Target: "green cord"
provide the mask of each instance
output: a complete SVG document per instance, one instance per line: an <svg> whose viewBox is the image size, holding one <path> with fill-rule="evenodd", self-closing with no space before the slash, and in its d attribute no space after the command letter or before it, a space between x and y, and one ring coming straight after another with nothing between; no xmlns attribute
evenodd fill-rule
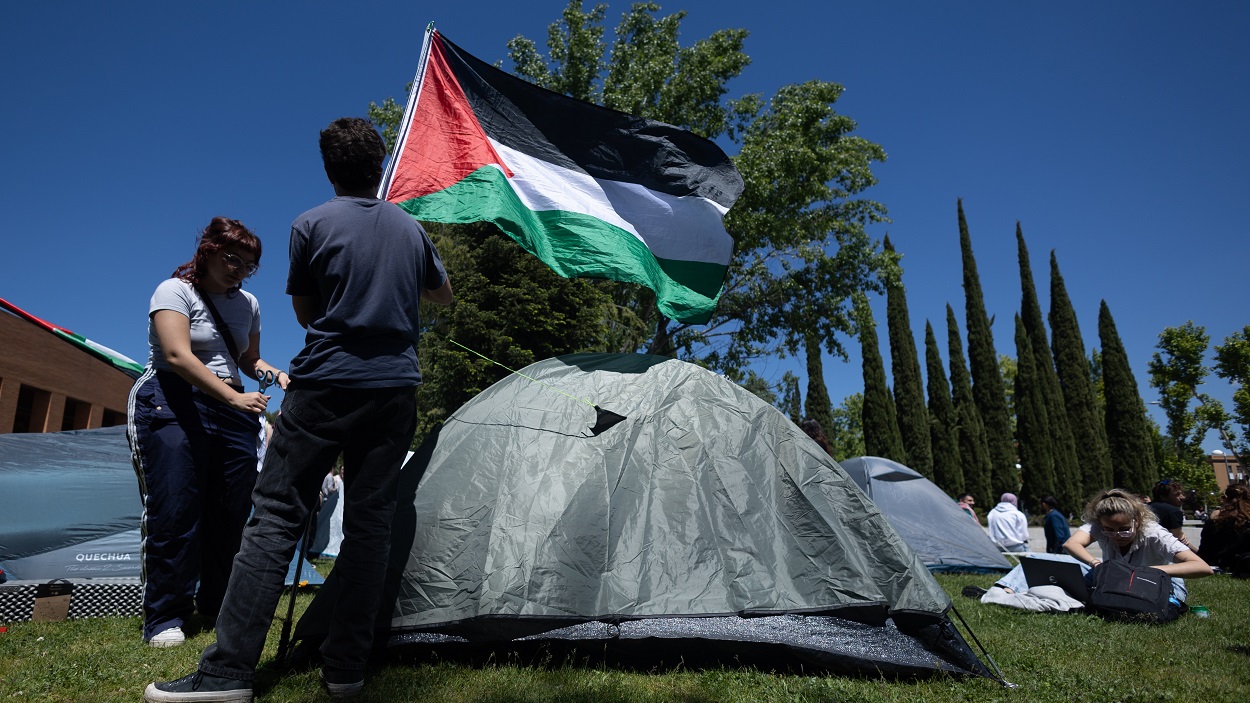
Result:
<svg viewBox="0 0 1250 703"><path fill-rule="evenodd" d="M497 365L505 369L514 374L522 377L556 392L588 405L594 408L598 409L594 403L563 391L517 371L511 368L459 343L447 337L447 341L463 349L472 353L489 362Z"/></svg>

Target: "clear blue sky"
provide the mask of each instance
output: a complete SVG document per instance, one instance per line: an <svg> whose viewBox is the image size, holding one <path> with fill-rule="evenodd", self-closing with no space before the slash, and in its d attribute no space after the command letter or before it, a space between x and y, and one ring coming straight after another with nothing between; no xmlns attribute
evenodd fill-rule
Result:
<svg viewBox="0 0 1250 703"><path fill-rule="evenodd" d="M893 223L877 228L902 252L911 315L921 353L926 318L943 341L946 303L964 320L955 200L963 198L999 353L1015 354L1011 322L1020 300L1013 227L1022 222L1044 308L1048 307L1048 252L1055 249L1088 347L1097 346L1098 301L1107 299L1147 400L1155 397L1145 369L1161 329L1193 319L1218 341L1250 322L1244 275L1250 247L1250 44L1250 3L1236 2L806 2L755 3L699 0L662 5L663 13L686 8L683 44L722 28L746 28L752 65L730 91L771 93L783 84L815 79L838 81L848 88L838 108L859 122L858 134L881 144L890 156L868 196L887 204ZM192 254L196 232L215 214L239 218L266 243L261 271L247 286L262 299L264 358L283 367L303 343L284 291L288 226L296 214L332 196L316 150L317 131L339 115L362 115L369 102L401 95L415 69L423 28L431 19L447 37L489 62L505 58L505 41L521 33L541 43L564 2L323 2L106 3L75 1L12 4L0 29L0 65L3 71L0 297L141 361L146 358L146 306L156 284ZM863 388L857 352L848 364L829 359L825 374L834 402ZM759 371L773 381L795 364L790 360L761 364ZM1227 402L1229 386L1213 377L1206 389ZM608 7L609 28L628 7L616 1ZM884 324L884 302L875 301L878 321Z"/></svg>

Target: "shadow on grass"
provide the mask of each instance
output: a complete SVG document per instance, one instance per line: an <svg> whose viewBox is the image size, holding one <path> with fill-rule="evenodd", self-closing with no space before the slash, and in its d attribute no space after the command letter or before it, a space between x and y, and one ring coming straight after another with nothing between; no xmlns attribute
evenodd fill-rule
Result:
<svg viewBox="0 0 1250 703"><path fill-rule="evenodd" d="M1233 653L1245 656L1250 657L1250 644L1239 644L1228 647L1228 650Z"/></svg>
<svg viewBox="0 0 1250 703"><path fill-rule="evenodd" d="M888 664L879 665L852 659L841 661L825 657L820 661L798 659L793 648L768 646L759 643L715 644L704 642L693 645L688 641L669 642L660 640L616 641L605 643L548 641L532 643L510 643L493 647L480 645L458 648L441 646L436 649L417 645L398 646L381 653L372 660L377 663L409 665L449 663L476 668L510 666L549 671L559 670L604 671L640 674L719 671L730 669L785 676L837 675L851 678L896 681L911 681L962 676L947 672L894 667Z"/></svg>

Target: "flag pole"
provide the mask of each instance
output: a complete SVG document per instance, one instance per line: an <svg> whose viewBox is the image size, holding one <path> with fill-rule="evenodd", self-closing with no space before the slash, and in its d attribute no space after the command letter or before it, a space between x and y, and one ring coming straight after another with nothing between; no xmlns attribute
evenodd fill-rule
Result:
<svg viewBox="0 0 1250 703"><path fill-rule="evenodd" d="M384 200L391 185L399 155L402 154L408 138L413 111L417 103L424 79L432 37L436 29L432 20L427 26L424 37L418 65L401 123L394 148L380 184L377 197Z"/></svg>

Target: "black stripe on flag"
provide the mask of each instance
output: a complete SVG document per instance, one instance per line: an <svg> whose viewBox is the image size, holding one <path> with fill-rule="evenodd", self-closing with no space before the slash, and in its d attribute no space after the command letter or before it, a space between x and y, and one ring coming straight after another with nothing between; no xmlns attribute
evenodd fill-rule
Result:
<svg viewBox="0 0 1250 703"><path fill-rule="evenodd" d="M515 150L565 168L579 170L599 179L639 184L652 190L676 196L698 195L729 208L743 190L743 181L729 158L714 142L663 122L633 116L579 100L536 86L483 62L439 35L445 47L449 65L488 136Z"/></svg>

